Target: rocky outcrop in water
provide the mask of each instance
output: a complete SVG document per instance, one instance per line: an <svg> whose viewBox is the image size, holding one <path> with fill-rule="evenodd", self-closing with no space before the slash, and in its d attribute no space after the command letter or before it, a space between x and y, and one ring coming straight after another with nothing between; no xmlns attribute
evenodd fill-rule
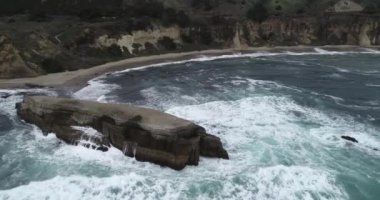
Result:
<svg viewBox="0 0 380 200"><path fill-rule="evenodd" d="M94 102L42 96L30 96L24 98L23 102L16 104L18 116L27 122L37 125L46 134L51 133L55 133L57 137L67 143L76 145L81 144L87 147L94 148L99 150L106 151L111 145L123 151L126 156L133 157L140 161L148 161L161 165L170 167L177 170L183 169L187 165L198 165L199 160L199 156L214 157L228 159L228 154L224 149L219 138L206 133L205 129L189 121L155 110L127 105L115 104L106 104Z"/></svg>
<svg viewBox="0 0 380 200"><path fill-rule="evenodd" d="M348 141L352 143L359 143L359 142L356 138L349 136L341 136L341 139ZM369 146L364 145L363 147L365 147L372 150L376 151L380 151L378 148L374 148Z"/></svg>
<svg viewBox="0 0 380 200"><path fill-rule="evenodd" d="M347 136L341 136L342 139L355 143L359 143L357 139L353 137Z"/></svg>

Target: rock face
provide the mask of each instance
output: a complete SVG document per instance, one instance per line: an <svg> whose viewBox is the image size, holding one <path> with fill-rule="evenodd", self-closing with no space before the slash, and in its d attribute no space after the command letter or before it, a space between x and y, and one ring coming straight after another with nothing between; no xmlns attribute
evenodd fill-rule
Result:
<svg viewBox="0 0 380 200"><path fill-rule="evenodd" d="M35 76L38 74L29 68L21 57L9 38L6 37L2 35L0 35L0 78L12 78L21 76L26 77Z"/></svg>
<svg viewBox="0 0 380 200"><path fill-rule="evenodd" d="M347 1L333 0L306 1L274 0L263 1L251 0L125 0L2 0L0 8L0 78L20 78L83 69L113 61L139 56L154 55L167 53L213 49L233 48L239 50L243 50L248 47L277 46L292 46L305 45L312 46L335 45L358 45L367 47L380 45L380 0L367 0L360 3L365 9L361 12L353 2L346 5ZM252 19L247 13L258 2L264 3L269 15L261 13L264 21ZM325 13L326 9L335 5L339 6ZM356 12L341 12L343 11L358 11Z"/></svg>
<svg viewBox="0 0 380 200"><path fill-rule="evenodd" d="M126 105L110 104L106 104L94 102L42 96L24 97L24 101L16 105L18 116L27 122L37 125L46 134L53 132L61 139L67 143L76 145L81 144L104 151L106 151L111 145L123 151L124 154L130 157L134 157L140 161L147 161L179 170L183 169L187 165L197 165L199 161L199 155L204 156L228 159L228 154L224 149L219 138L206 133L205 129L189 121L155 110Z"/></svg>
<svg viewBox="0 0 380 200"><path fill-rule="evenodd" d="M119 18L108 21L90 22L71 17L62 18L54 17L49 21L36 22L27 20L20 16L14 16L15 23L7 23L8 18L0 17L0 74L0 78L13 78L33 76L51 73L76 70L101 64L108 62L132 57L182 51L190 51L206 49L233 48L239 49L249 47L269 46L324 45L351 45L372 46L380 44L380 15L352 14L327 14L321 17L311 16L271 17L261 23L245 20L236 21L232 20L222 20L210 22L206 18L200 23L191 23L185 26L180 26L173 24L166 26L152 20L146 22L134 21L129 18Z"/></svg>

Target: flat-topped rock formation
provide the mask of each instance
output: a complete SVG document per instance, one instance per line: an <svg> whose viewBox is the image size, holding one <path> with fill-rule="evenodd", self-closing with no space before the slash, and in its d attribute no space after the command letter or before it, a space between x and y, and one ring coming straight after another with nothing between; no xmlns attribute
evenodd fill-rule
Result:
<svg viewBox="0 0 380 200"><path fill-rule="evenodd" d="M125 155L135 158L140 161L147 161L179 170L183 169L187 165L197 165L199 161L199 155L204 156L228 159L228 154L224 149L219 138L213 135L207 134L204 128L191 122L156 110L120 104L107 104L95 102L60 98L43 96L26 96L22 102L16 105L18 116L25 121L36 125L42 130L44 134L55 133L59 138L67 143L75 145L81 144L99 150L106 151L111 145L123 151Z"/></svg>

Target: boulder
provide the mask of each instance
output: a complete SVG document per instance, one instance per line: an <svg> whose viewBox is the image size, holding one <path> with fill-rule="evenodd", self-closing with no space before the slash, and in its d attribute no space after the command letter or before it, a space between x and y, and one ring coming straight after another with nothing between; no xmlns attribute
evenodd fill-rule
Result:
<svg viewBox="0 0 380 200"><path fill-rule="evenodd" d="M111 145L121 150L126 156L133 157L140 161L147 161L178 170L182 169L187 165L198 165L199 155L203 156L228 159L228 155L219 138L213 135L207 134L204 128L191 122L156 110L128 105L122 104L107 104L95 102L43 96L26 96L21 103L16 104L17 113L20 118L39 127L44 134L53 133L59 138L67 143L75 145L81 144L87 147L106 151Z"/></svg>
<svg viewBox="0 0 380 200"><path fill-rule="evenodd" d="M342 139L355 143L359 143L358 140L353 137L347 136L341 136Z"/></svg>

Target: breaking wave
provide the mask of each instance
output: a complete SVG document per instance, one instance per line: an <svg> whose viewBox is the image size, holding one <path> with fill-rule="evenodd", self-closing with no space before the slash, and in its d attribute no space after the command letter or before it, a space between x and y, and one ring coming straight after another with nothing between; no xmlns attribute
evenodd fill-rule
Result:
<svg viewBox="0 0 380 200"><path fill-rule="evenodd" d="M105 79L114 76L120 76L129 72L149 69L150 68L163 67L169 65L176 65L181 64L203 62L207 62L217 60L227 59L246 58L259 58L279 56L289 55L292 56L319 55L335 55L358 54L379 54L380 51L373 49L365 49L362 51L331 51L320 48L314 48L314 51L306 52L296 52L288 51L275 53L269 52L245 53L244 54L240 53L227 55L213 56L200 56L196 58L185 60L170 62L166 62L154 64L138 67L128 69L101 76L89 81L87 86L73 94L73 98L92 100L96 100L102 102L111 102L113 98L107 95L112 91L120 88L120 86L115 84L110 84L106 83ZM346 69L340 68L341 67L331 66L332 68L336 69L341 72L350 72Z"/></svg>
<svg viewBox="0 0 380 200"><path fill-rule="evenodd" d="M54 91L40 90L0 90L1 119L0 132L0 199L124 199L255 199L259 200L330 199L366 199L375 200L380 194L375 190L379 185L380 152L373 149L380 149L379 127L357 116L363 112L376 122L376 110L379 104L378 99L371 99L372 89L378 87L376 79L358 77L359 71L348 70L336 60L345 58L339 56L358 53L329 51L318 48L311 52L293 52L240 54L214 57L205 57L184 61L145 66L102 76L90 81L88 86L72 95L76 98L108 102L131 103L163 110L171 114L191 120L205 127L207 131L220 137L230 156L230 160L201 158L198 166L189 166L180 172L124 156L122 152L113 147L107 152L97 151L80 146L73 146L62 143L52 134L45 136L37 127L23 123L16 116L15 103L20 101L25 93L57 95ZM167 71L148 71L153 68L172 64L176 65L170 69L172 74L162 77ZM72 127L92 137L99 136L96 130L86 127ZM310 61L320 59L320 55L328 55L334 62L315 65ZM147 73L137 74L132 82L124 82L123 74L139 72L147 69ZM358 80L352 90L359 93L356 97L353 92L342 93L340 86L347 88L352 80ZM343 135L354 137L360 142L356 145L341 139ZM379 52L364 50L359 53L375 55ZM141 86L128 90L130 84ZM300 56L295 59L283 55ZM219 65L228 67L217 70ZM222 61L207 63L214 60Z"/></svg>

